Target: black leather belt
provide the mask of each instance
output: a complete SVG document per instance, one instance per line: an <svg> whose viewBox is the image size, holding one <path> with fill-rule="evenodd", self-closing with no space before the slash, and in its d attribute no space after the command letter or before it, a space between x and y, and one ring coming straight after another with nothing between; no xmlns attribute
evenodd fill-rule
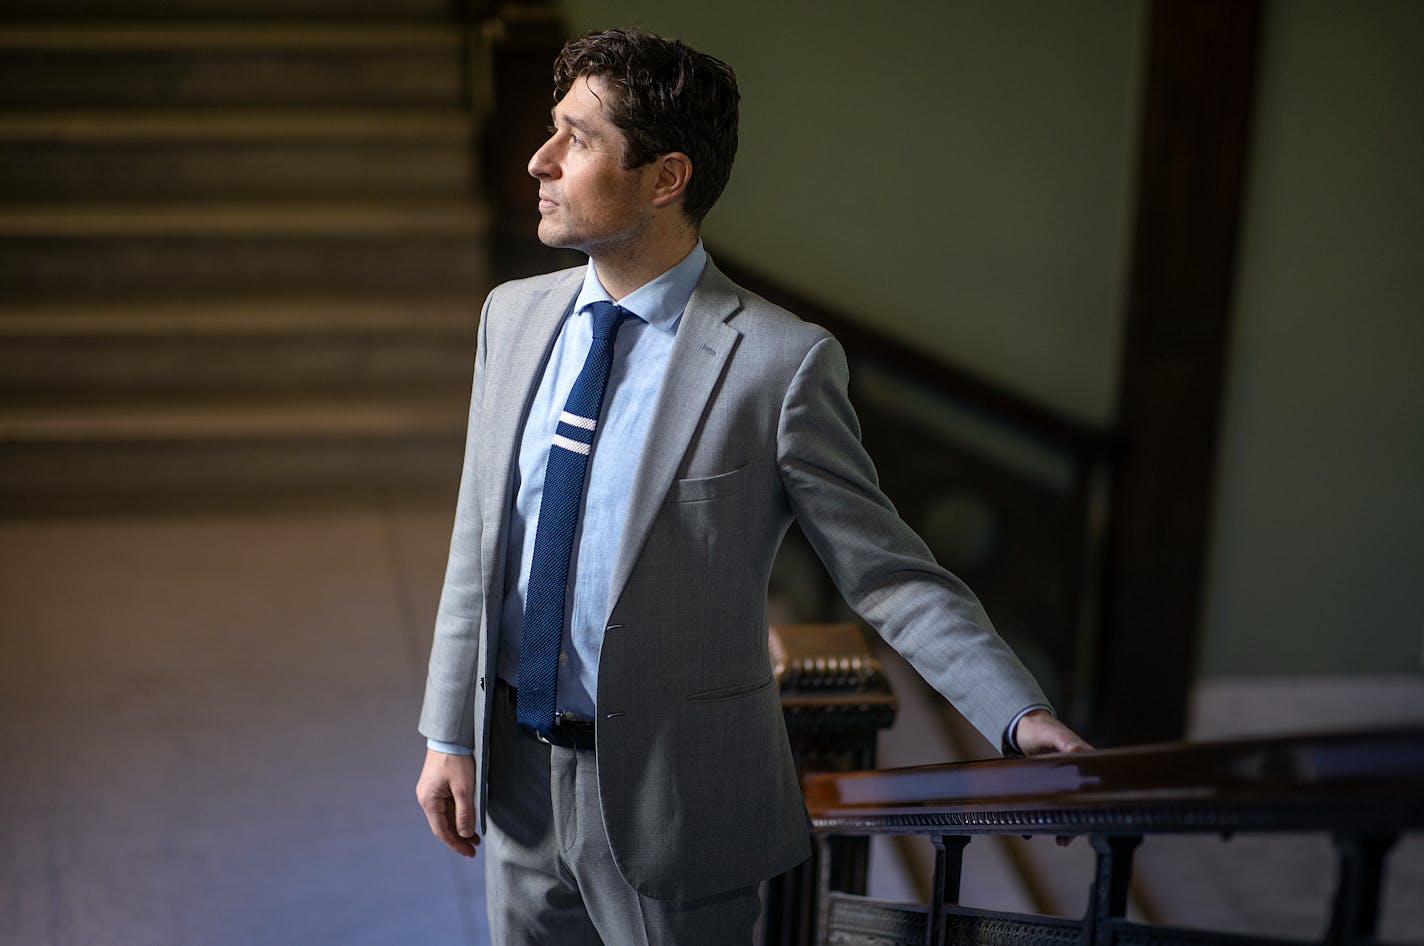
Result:
<svg viewBox="0 0 1424 946"><path fill-rule="evenodd" d="M556 719L551 731L546 734L529 728L530 733L539 741L550 745L579 750L593 750L596 744L595 735L595 725L593 721L566 717L562 719Z"/></svg>
<svg viewBox="0 0 1424 946"><path fill-rule="evenodd" d="M578 750L594 750L596 743L594 721L576 718L565 714L558 714L555 719L552 729L547 733L542 733L527 726L520 726L539 741L549 745ZM517 718L517 690L500 680L500 684L508 693L510 712Z"/></svg>

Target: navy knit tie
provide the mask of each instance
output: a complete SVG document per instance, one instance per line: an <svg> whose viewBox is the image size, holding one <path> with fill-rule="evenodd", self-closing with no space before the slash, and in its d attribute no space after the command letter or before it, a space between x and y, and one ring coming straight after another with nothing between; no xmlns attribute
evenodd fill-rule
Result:
<svg viewBox="0 0 1424 946"><path fill-rule="evenodd" d="M554 723L557 683L572 546L579 518L584 483L594 436L613 357L614 344L619 326L634 314L608 301L597 302L588 307L593 320L593 343L560 417L547 463L525 605L519 652L517 722L547 735Z"/></svg>

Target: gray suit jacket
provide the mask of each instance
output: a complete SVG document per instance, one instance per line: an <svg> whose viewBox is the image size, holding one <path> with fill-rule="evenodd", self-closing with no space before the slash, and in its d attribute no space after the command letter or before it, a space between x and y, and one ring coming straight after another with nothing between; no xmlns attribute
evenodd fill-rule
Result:
<svg viewBox="0 0 1424 946"><path fill-rule="evenodd" d="M1012 716L1030 704L1047 702L1034 681L993 629L973 593L939 565L882 494L847 397L844 353L831 335L733 284L709 261L683 315L638 468L615 569L598 674L597 746L601 805L614 857L626 880L644 895L660 899L698 898L757 882L797 864L809 853L807 824L770 666L765 610L768 576L776 549L794 516L849 603L997 746ZM582 283L582 268L504 284L487 297L481 320L463 475L419 730L428 738L474 746L479 780L477 811L484 831L488 723L494 687L512 481L522 427L553 342Z"/></svg>

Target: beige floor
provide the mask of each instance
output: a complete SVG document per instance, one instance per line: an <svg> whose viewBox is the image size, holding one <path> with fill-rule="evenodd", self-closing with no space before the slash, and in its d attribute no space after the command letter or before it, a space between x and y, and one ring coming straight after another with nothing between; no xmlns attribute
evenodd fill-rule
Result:
<svg viewBox="0 0 1424 946"><path fill-rule="evenodd" d="M434 843L412 798L423 747L415 729L424 659L448 536L448 508L399 509L374 501L348 510L174 514L127 518L61 518L0 522L0 942L17 946L187 946L486 943L481 870Z"/></svg>
<svg viewBox="0 0 1424 946"><path fill-rule="evenodd" d="M413 783L423 750L414 728L450 520L450 508L396 506L374 499L337 509L0 520L0 944L6 946L350 946L486 944L482 871L434 843L413 801ZM1301 857L1298 842L1267 850L1209 839L1191 850L1154 842L1143 849L1140 870L1173 922L1274 934L1319 932L1331 861L1323 838ZM1382 931L1387 942L1424 943L1424 918L1418 906L1424 836L1414 835L1393 856ZM1001 873L981 858L970 885L973 905L1013 909L1012 892L993 888ZM1275 690L1243 716L1267 726L1279 705L1324 705L1319 687L1290 703ZM1089 874L1087 863L1060 866L1069 905L1081 902ZM900 757L894 730L881 746L883 764L928 760ZM1408 681L1391 706L1418 709L1418 681ZM1370 681L1372 699L1344 693L1348 705L1382 707L1378 681ZM1083 859L1086 845L1056 850Z"/></svg>

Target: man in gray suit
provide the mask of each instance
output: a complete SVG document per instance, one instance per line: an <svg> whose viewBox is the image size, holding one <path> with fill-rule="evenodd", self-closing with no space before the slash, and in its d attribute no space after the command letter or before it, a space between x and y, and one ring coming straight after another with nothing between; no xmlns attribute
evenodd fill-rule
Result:
<svg viewBox="0 0 1424 946"><path fill-rule="evenodd" d="M1086 745L1052 716L1040 689L993 629L972 592L938 564L881 493L848 399L845 355L831 335L733 284L707 259L698 227L727 182L737 142L738 87L727 65L675 42L636 31L609 31L570 42L556 62L554 124L528 168L538 182L541 241L587 252L588 266L499 286L487 298L480 323L466 456L420 727L430 746L416 792L435 836L471 858L484 836L490 923L499 944L746 944L758 913L757 884L806 858L809 835L768 655L765 601L771 561L791 519L797 519L848 602L995 743L1027 753L1077 750ZM545 623L540 601L554 602L553 650L530 628ZM551 587L547 565L561 529L566 533ZM556 687L546 694L535 666L542 660ZM602 397L576 408L591 383Z"/></svg>

